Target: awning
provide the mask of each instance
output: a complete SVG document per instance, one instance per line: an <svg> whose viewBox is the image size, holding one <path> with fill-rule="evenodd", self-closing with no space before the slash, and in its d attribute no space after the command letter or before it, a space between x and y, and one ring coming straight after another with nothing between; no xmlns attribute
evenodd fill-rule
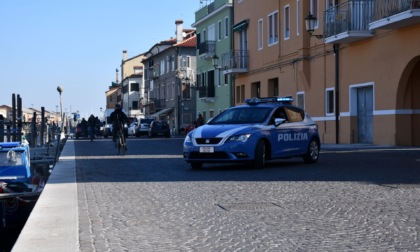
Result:
<svg viewBox="0 0 420 252"><path fill-rule="evenodd" d="M247 29L249 21L249 19L245 19L247 20L244 20L234 25L232 28L234 32L237 32Z"/></svg>
<svg viewBox="0 0 420 252"><path fill-rule="evenodd" d="M163 109L151 115L150 116L150 117L159 118L160 115L165 114L170 112L175 108L165 108L167 109Z"/></svg>

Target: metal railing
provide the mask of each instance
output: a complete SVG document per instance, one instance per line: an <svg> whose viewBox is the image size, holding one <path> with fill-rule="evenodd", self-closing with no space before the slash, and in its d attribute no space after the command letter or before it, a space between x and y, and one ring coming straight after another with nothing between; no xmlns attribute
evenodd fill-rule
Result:
<svg viewBox="0 0 420 252"><path fill-rule="evenodd" d="M222 69L224 70L228 70L239 69L248 70L249 62L249 58L248 51L246 50L234 50L236 51L231 51L227 52L222 55Z"/></svg>
<svg viewBox="0 0 420 252"><path fill-rule="evenodd" d="M198 87L199 97L199 98L210 97L215 97L215 85L213 81L212 83L208 83L204 86L202 86Z"/></svg>
<svg viewBox="0 0 420 252"><path fill-rule="evenodd" d="M199 43L198 47L199 53L199 55L206 54L208 54L212 56L215 54L215 41L206 41Z"/></svg>
<svg viewBox="0 0 420 252"><path fill-rule="evenodd" d="M420 0L376 0L374 3L374 9L373 14L372 21L376 21L394 15L410 10L416 9L420 9Z"/></svg>
<svg viewBox="0 0 420 252"><path fill-rule="evenodd" d="M328 9L324 11L324 37L331 37L338 34L345 32L352 31L365 31L369 30L369 23L372 22L372 18L374 10L374 0L352 0Z"/></svg>

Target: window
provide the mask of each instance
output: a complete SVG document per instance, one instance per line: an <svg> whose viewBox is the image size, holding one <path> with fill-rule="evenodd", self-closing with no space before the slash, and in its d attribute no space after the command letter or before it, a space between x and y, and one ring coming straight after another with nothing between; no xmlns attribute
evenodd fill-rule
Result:
<svg viewBox="0 0 420 252"><path fill-rule="evenodd" d="M162 75L166 72L164 72L165 68L165 62L166 61L162 60L160 62L160 75Z"/></svg>
<svg viewBox="0 0 420 252"><path fill-rule="evenodd" d="M204 29L202 32L202 38L201 36L202 41L200 42L206 42L207 36L207 31Z"/></svg>
<svg viewBox="0 0 420 252"><path fill-rule="evenodd" d="M132 104L132 109L134 110L138 110L139 109L138 102L139 101L133 101Z"/></svg>
<svg viewBox="0 0 420 252"><path fill-rule="evenodd" d="M245 100L244 96L245 98L245 86L243 85L239 86L237 86L236 89L236 94L238 95L235 95L236 99L236 103L241 103Z"/></svg>
<svg viewBox="0 0 420 252"><path fill-rule="evenodd" d="M168 101L171 97L170 90L171 92L170 85L168 84L164 86L165 90L165 94L167 95L164 96L166 101Z"/></svg>
<svg viewBox="0 0 420 252"><path fill-rule="evenodd" d="M296 0L296 7L297 5L296 12L296 35L299 36L300 34L300 24L301 20L300 9L300 0Z"/></svg>
<svg viewBox="0 0 420 252"><path fill-rule="evenodd" d="M221 73L220 69L216 69L214 70L215 74L216 77L215 78L215 83L217 86L221 86L221 79L220 77Z"/></svg>
<svg viewBox="0 0 420 252"><path fill-rule="evenodd" d="M298 122L303 121L304 117L304 111L300 109L292 107L284 107L284 109L285 111L289 122Z"/></svg>
<svg viewBox="0 0 420 252"><path fill-rule="evenodd" d="M175 71L175 56L172 56L171 59L172 71Z"/></svg>
<svg viewBox="0 0 420 252"><path fill-rule="evenodd" d="M180 63L180 67L182 68L186 68L190 67L190 60L191 60L190 56L182 55L181 58Z"/></svg>
<svg viewBox="0 0 420 252"><path fill-rule="evenodd" d="M218 40L219 42L222 38L222 22L220 21L218 21L218 29L217 34Z"/></svg>
<svg viewBox="0 0 420 252"><path fill-rule="evenodd" d="M318 1L320 0L310 0L310 13L316 18L317 18L314 28L316 28L314 29L318 28L318 19L319 21L318 14Z"/></svg>
<svg viewBox="0 0 420 252"><path fill-rule="evenodd" d="M222 84L229 84L229 76L231 75L227 74L223 74L224 83Z"/></svg>
<svg viewBox="0 0 420 252"><path fill-rule="evenodd" d="M297 100L296 102L297 106L304 109L305 107L305 105L304 92L298 92L296 96L297 97L296 101Z"/></svg>
<svg viewBox="0 0 420 252"><path fill-rule="evenodd" d="M279 95L279 85L278 78L268 79L268 96L273 96L275 97Z"/></svg>
<svg viewBox="0 0 420 252"><path fill-rule="evenodd" d="M208 41L215 41L215 35L216 37L215 30L215 25L213 24L209 26L208 29Z"/></svg>
<svg viewBox="0 0 420 252"><path fill-rule="evenodd" d="M326 9L328 9L338 5L338 0L326 0Z"/></svg>
<svg viewBox="0 0 420 252"><path fill-rule="evenodd" d="M279 43L278 42L278 12L274 12L268 16L268 46Z"/></svg>
<svg viewBox="0 0 420 252"><path fill-rule="evenodd" d="M168 56L166 56L166 73L170 72L169 71L170 57Z"/></svg>
<svg viewBox="0 0 420 252"><path fill-rule="evenodd" d="M335 105L334 88L328 88L330 89L326 89L326 115L334 115L335 111Z"/></svg>
<svg viewBox="0 0 420 252"><path fill-rule="evenodd" d="M209 113L210 118L213 118L214 116L214 110L210 110Z"/></svg>
<svg viewBox="0 0 420 252"><path fill-rule="evenodd" d="M191 99L191 89L189 84L183 83L182 84L182 98L185 99Z"/></svg>
<svg viewBox="0 0 420 252"><path fill-rule="evenodd" d="M251 83L251 97L255 97L260 98L261 96L261 87L260 82L253 82L255 83Z"/></svg>
<svg viewBox="0 0 420 252"><path fill-rule="evenodd" d="M139 85L140 87L139 83L131 83L130 86L130 90L131 92L136 91L138 92L139 90Z"/></svg>
<svg viewBox="0 0 420 252"><path fill-rule="evenodd" d="M287 4L284 8L284 39L286 40L290 38L290 6L288 5Z"/></svg>
<svg viewBox="0 0 420 252"><path fill-rule="evenodd" d="M176 93L175 90L175 84L176 83L172 82L171 97L173 101L175 98Z"/></svg>
<svg viewBox="0 0 420 252"><path fill-rule="evenodd" d="M258 48L259 50L263 49L263 20L261 19L259 20L258 21Z"/></svg>
<svg viewBox="0 0 420 252"><path fill-rule="evenodd" d="M229 18L227 17L225 17L225 21L224 30L225 38L229 36Z"/></svg>

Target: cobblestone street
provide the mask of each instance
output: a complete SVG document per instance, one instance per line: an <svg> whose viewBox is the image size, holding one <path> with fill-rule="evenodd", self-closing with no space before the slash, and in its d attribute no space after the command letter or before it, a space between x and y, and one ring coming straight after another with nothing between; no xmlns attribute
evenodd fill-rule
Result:
<svg viewBox="0 0 420 252"><path fill-rule="evenodd" d="M387 149L383 150L348 151L323 150L318 164L305 165L300 158L269 163L265 169L255 170L239 165L208 165L198 171L192 170L183 160L181 154L182 139L128 139L129 153L125 157L113 156L114 149L111 141L75 142L78 188L79 212L79 231L80 247L82 251L340 251L419 251L420 214L418 208L420 201L419 151Z"/></svg>

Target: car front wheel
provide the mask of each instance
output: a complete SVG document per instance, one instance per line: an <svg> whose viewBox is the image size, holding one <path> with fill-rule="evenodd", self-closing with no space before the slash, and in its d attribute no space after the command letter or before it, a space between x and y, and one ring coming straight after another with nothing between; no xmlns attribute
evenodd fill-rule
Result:
<svg viewBox="0 0 420 252"><path fill-rule="evenodd" d="M262 140L260 140L256 146L255 153L255 155L253 163L253 168L258 169L264 168L266 155L266 149L265 142Z"/></svg>
<svg viewBox="0 0 420 252"><path fill-rule="evenodd" d="M307 152L303 158L305 163L316 163L319 157L319 152L320 150L318 141L317 141L314 139L312 139L308 147L308 148Z"/></svg>

